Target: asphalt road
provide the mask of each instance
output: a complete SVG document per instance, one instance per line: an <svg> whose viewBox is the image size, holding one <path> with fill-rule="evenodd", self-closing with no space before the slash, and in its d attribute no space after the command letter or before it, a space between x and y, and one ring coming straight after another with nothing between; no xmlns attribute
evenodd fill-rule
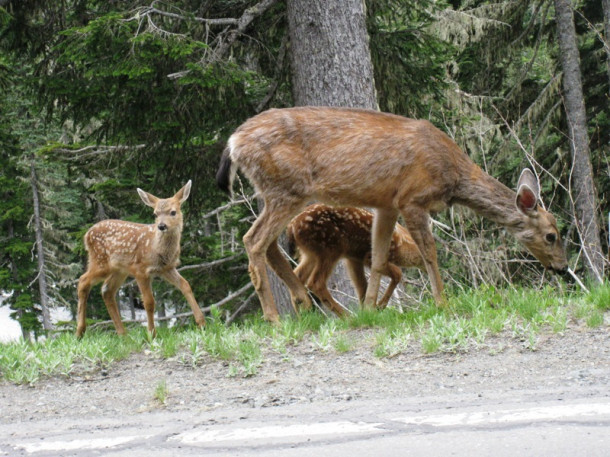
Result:
<svg viewBox="0 0 610 457"><path fill-rule="evenodd" d="M237 407L181 412L154 411L126 416L88 419L67 416L0 425L0 456L127 456L131 457L180 456L325 456L471 456L610 456L610 394L594 390L579 389L575 391L559 391L541 395L539 391L521 391L501 392L483 397L464 395L439 398L428 398L300 404L263 408Z"/></svg>

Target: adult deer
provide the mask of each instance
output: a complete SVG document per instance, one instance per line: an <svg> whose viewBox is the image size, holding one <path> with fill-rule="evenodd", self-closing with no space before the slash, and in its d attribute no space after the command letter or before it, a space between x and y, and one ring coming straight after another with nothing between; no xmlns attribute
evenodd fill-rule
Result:
<svg viewBox="0 0 610 457"><path fill-rule="evenodd" d="M103 280L102 295L109 314L119 335L126 334L121 318L116 300L116 293L128 276L134 277L142 294L144 307L147 314L148 331L155 336L154 315L155 300L152 292L151 283L152 277L159 276L181 290L192 310L197 324L201 326L205 324L205 318L195 299L189 284L179 273L176 268L179 264L180 250L180 241L183 225L181 205L190 196L191 180L171 198L160 199L138 188L138 193L143 202L154 209L155 223L151 225L140 224L118 220L104 220L91 227L84 236L84 241L88 254L88 270L79 278L78 289L78 321L76 335L80 338L86 330L86 305L91 286Z"/></svg>
<svg viewBox="0 0 610 457"><path fill-rule="evenodd" d="M350 207L333 207L322 204L315 204L309 206L289 223L286 230L289 247L298 250L300 261L294 272L301 282L314 292L321 301L338 315L344 315L345 309L334 300L327 287L328 280L336 264L340 259L344 259L348 273L355 287L360 303L364 300L367 284L364 267L371 267L371 236L373 221L373 214L366 210ZM391 281L377 307L384 309L402 277L401 268L414 267L424 269L423 260L417 247L407 230L398 223L392 233L387 266L382 274L389 276Z"/></svg>
<svg viewBox="0 0 610 457"><path fill-rule="evenodd" d="M448 136L425 120L415 120L370 110L317 107L301 107L269 110L248 120L233 133L223 154L217 176L217 184L228 192L238 167L246 175L264 201L264 209L243 239L250 260L249 271L262 305L265 318L271 321L279 320L265 267L267 261L289 288L293 305L312 306L305 289L277 247L277 238L290 220L313 199L334 205L371 207L376 209L373 227L371 274L364 301L366 308L376 304L381 275L386 265L392 232L399 212L403 215L407 227L422 256L436 303L443 304L443 288L438 268L435 244L429 225L429 215L454 204L464 205L502 225L515 235L546 268L561 271L567 270L567 262L554 217L538 205L539 184L531 171L524 169L515 193L480 169Z"/></svg>

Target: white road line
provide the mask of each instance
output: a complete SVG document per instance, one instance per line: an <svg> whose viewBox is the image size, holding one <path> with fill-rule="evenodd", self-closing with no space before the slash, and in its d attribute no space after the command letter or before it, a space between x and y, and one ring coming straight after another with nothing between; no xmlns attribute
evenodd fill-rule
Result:
<svg viewBox="0 0 610 457"><path fill-rule="evenodd" d="M464 412L457 413L421 416L408 416L392 419L396 421L411 425L428 425L436 427L461 426L468 426L486 424L502 424L524 422L535 422L568 419L579 419L597 416L605 416L610 420L610 403L596 403L592 404L571 404L543 407L537 407L507 410Z"/></svg>
<svg viewBox="0 0 610 457"><path fill-rule="evenodd" d="M275 438L295 438L320 436L327 435L340 435L360 433L375 433L382 432L385 430L378 428L382 423L372 423L341 421L339 422L331 422L312 424L277 425L261 427L201 431L203 430L196 430L185 432L171 438L171 440L178 440L186 444L194 444L213 443L229 441L240 441Z"/></svg>
<svg viewBox="0 0 610 457"><path fill-rule="evenodd" d="M22 443L14 445L14 449L22 449L29 453L33 453L45 451L65 451L82 450L103 449L117 446L128 443L132 441L141 439L143 440L151 438L153 435L136 435L134 436L129 436L109 438L86 439L82 439L55 441L40 441L28 443Z"/></svg>

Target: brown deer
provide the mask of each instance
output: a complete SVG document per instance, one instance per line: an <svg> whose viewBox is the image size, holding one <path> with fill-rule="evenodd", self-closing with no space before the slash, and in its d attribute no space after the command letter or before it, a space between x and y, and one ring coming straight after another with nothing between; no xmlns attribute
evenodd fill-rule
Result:
<svg viewBox="0 0 610 457"><path fill-rule="evenodd" d="M502 225L515 235L546 268L558 271L567 270L567 262L554 217L538 204L539 187L535 174L525 169L518 183L516 193L483 171L444 133L425 120L416 120L370 110L318 107L301 107L268 110L246 121L232 135L223 154L217 176L219 187L229 192L238 167L246 175L264 201L264 209L244 237L244 244L249 257L249 271L262 305L265 318L271 321L279 320L265 267L267 262L290 289L292 304L310 308L311 302L304 288L277 247L277 239L288 222L312 200L338 205L376 208L373 226L371 273L364 302L364 307L372 307L377 301L380 279L387 261L391 237L398 214L402 214L408 230L421 253L435 300L440 305L444 304L443 287L438 269L435 242L429 226L430 214L454 204L464 205Z"/></svg>
<svg viewBox="0 0 610 457"><path fill-rule="evenodd" d="M286 231L290 251L298 250L299 263L293 273L328 307L338 315L346 314L344 308L333 299L327 287L328 280L336 264L340 259L344 259L348 273L354 285L360 302L364 300L367 284L364 267L371 267L371 234L373 222L373 214L366 210L350 207L333 207L322 204L315 204L309 206L288 224ZM402 276L401 268L414 267L425 269L423 260L416 245L407 230L397 223L391 239L387 266L383 274L390 277L391 281L377 307L385 308L396 287L400 283Z"/></svg>
<svg viewBox="0 0 610 457"><path fill-rule="evenodd" d="M109 314L119 335L124 335L126 331L123 325L116 300L116 293L128 276L134 277L142 294L144 307L147 313L148 331L155 336L154 315L155 302L151 286L152 277L159 276L181 290L192 310L197 324L201 326L205 324L205 318L195 299L189 284L179 273L176 268L179 264L180 250L180 241L183 225L181 205L189 196L191 185L191 180L171 198L160 199L138 188L138 193L143 202L154 209L155 223L151 225L141 224L118 220L104 220L91 227L84 236L84 243L88 253L88 270L79 278L78 289L78 321L76 335L81 338L86 329L86 305L91 286L103 280L102 295Z"/></svg>

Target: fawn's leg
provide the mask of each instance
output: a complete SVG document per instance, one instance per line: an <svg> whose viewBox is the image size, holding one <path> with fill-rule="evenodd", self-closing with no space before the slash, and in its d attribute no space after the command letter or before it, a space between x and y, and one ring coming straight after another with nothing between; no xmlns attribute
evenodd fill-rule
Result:
<svg viewBox="0 0 610 457"><path fill-rule="evenodd" d="M373 222L372 245L372 254L370 276L363 304L364 308L371 308L375 306L377 302L377 298L380 285L381 276L385 270L387 265L391 240L397 218L397 214L396 210L376 209Z"/></svg>
<svg viewBox="0 0 610 457"><path fill-rule="evenodd" d="M179 289L185 297L191 308L196 322L199 327L205 325L205 318L195 298L191 288L189 282L181 276L177 270L173 269L163 274L162 277L171 284Z"/></svg>
<svg viewBox="0 0 610 457"><path fill-rule="evenodd" d="M152 290L151 283L151 278L148 276L136 276L136 280L139 288L142 295L143 303L147 316L147 327L150 334L154 337L156 336L156 331L154 322L154 318L155 302Z"/></svg>
<svg viewBox="0 0 610 457"><path fill-rule="evenodd" d="M345 263L350 279L354 285L360 304L364 300L367 287L367 282L364 269L364 263L353 259L346 259Z"/></svg>
<svg viewBox="0 0 610 457"><path fill-rule="evenodd" d="M295 274L302 284L307 285L315 265L315 262L312 256L302 253L301 258L297 266L294 270Z"/></svg>
<svg viewBox="0 0 610 457"><path fill-rule="evenodd" d="M90 270L87 270L79 279L77 290L78 297L77 320L77 327L76 334L77 338L81 338L86 330L86 309L88 297L90 293L91 288L95 283L100 282L102 278L94 276Z"/></svg>
<svg viewBox="0 0 610 457"><path fill-rule="evenodd" d="M102 286L102 296L106 305L109 314L114 324L116 330L119 335L125 335L126 332L122 322L116 299L116 293L125 280L126 275L121 273L113 273L107 277Z"/></svg>
<svg viewBox="0 0 610 457"><path fill-rule="evenodd" d="M390 277L391 281L387 288L385 293L381 300L377 303L377 308L384 309L387 305L396 287L400 282L402 278L402 273L401 269L392 263L387 263L387 270L385 274Z"/></svg>
<svg viewBox="0 0 610 457"><path fill-rule="evenodd" d="M276 238L268 248L266 254L268 263L284 283L288 286L291 297L291 301L295 309L310 309L312 304L302 281L294 274L288 261L279 249Z"/></svg>
<svg viewBox="0 0 610 457"><path fill-rule="evenodd" d="M332 258L319 258L308 282L308 286L320 300L324 304L336 314L342 316L346 314L346 309L335 300L330 293L327 283L336 263L336 259Z"/></svg>

